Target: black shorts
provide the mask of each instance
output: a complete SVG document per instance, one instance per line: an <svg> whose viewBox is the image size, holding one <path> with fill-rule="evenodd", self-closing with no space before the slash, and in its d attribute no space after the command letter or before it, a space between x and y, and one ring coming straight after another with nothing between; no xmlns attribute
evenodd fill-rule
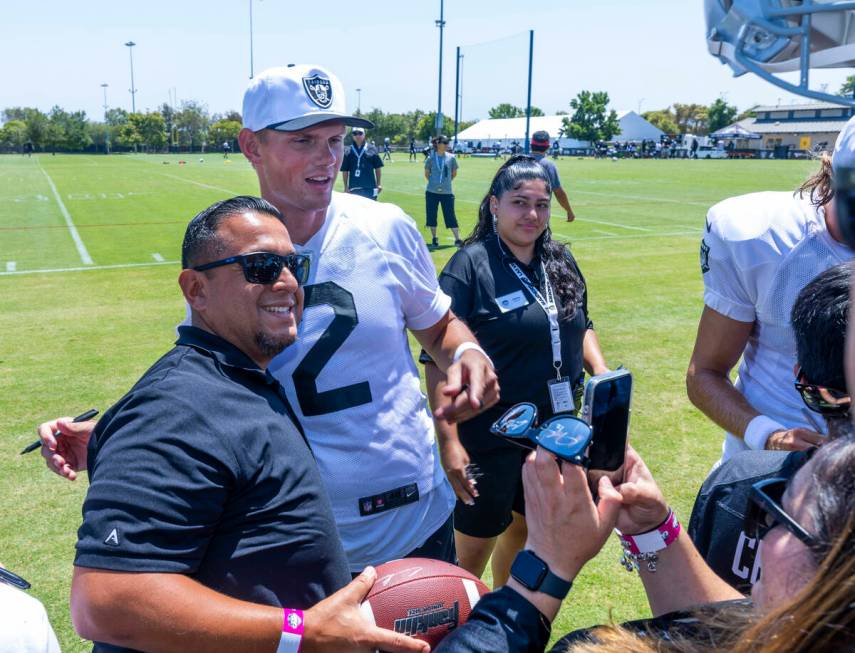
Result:
<svg viewBox="0 0 855 653"><path fill-rule="evenodd" d="M445 227L449 229L458 228L458 224L454 206L454 194L435 193L430 191L426 191L426 227L437 227L438 208L441 204Z"/></svg>
<svg viewBox="0 0 855 653"><path fill-rule="evenodd" d="M521 448L517 449L500 448L486 451L469 451L470 463L476 466L478 496L473 506L467 506L458 499L454 513L454 529L468 536L485 538L496 537L506 530L512 521L512 511L525 516L525 507L521 471L529 451Z"/></svg>

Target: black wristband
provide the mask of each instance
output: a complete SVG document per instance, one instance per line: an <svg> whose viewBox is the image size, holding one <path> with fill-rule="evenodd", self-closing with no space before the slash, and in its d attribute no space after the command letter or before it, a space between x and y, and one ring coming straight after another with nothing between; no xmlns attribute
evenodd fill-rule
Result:
<svg viewBox="0 0 855 653"><path fill-rule="evenodd" d="M541 592L563 601L572 586L572 581L565 580L552 573L546 563L534 553L528 550L518 552L511 569L511 576L527 589Z"/></svg>

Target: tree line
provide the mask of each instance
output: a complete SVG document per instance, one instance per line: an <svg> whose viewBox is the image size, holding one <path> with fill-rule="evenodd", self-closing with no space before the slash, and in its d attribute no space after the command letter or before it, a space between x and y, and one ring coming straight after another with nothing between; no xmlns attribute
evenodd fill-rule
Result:
<svg viewBox="0 0 855 653"><path fill-rule="evenodd" d="M103 122L90 120L84 111L69 111L55 105L47 114L33 107L10 107L0 112L3 124L0 128L0 150L21 151L25 143L30 142L36 150L54 152L127 150L154 152L171 150L194 151L217 149L226 141L236 148L236 139L241 127L241 115L235 111L210 114L205 104L195 100L188 100L175 107L165 102L154 111L130 113L120 108L107 109ZM739 114L737 107L720 98L709 105L675 103L664 109L643 112L643 117L668 135L688 134L705 135L754 114L750 109ZM570 111L556 111L564 116L561 133L552 137L564 136L583 141L610 141L621 132L616 112L609 108L609 96L607 92L583 90L569 104ZM368 138L380 142L388 138L395 145L404 146L411 140L426 143L435 133L436 113L417 110L401 113L386 113L377 107L366 113L356 112L376 124ZM487 111L490 119L526 117L525 109L509 103L500 103ZM855 75L850 75L840 88L838 95L851 97L855 88ZM452 135L455 127L453 119L443 114L443 132ZM457 127L460 132L477 121L461 121ZM532 117L545 115L539 107L531 106Z"/></svg>
<svg viewBox="0 0 855 653"><path fill-rule="evenodd" d="M155 111L130 113L120 108L108 108L103 121L89 120L84 111L69 112L56 105L47 114L33 107L11 107L0 111L3 125L0 129L0 150L21 151L25 143L30 142L37 151L57 152L126 150L156 152L172 150L199 151L205 148L218 149L226 141L235 149L237 136L241 128L241 115L235 111L211 115L203 103L190 99L175 107L165 102ZM386 113L376 108L366 113L357 113L375 123L368 138L381 142L388 137L394 144L405 145L412 139L422 142L430 141L435 129L435 113L418 110L402 113ZM445 133L454 133L454 120L443 115ZM473 122L461 122L459 129L467 128Z"/></svg>

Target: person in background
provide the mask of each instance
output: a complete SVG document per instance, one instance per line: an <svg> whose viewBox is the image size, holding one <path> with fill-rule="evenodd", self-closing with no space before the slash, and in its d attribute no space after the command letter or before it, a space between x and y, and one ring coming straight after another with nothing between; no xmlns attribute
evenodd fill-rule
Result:
<svg viewBox="0 0 855 653"><path fill-rule="evenodd" d="M548 132L544 131L537 131L532 136L530 144L532 155L544 168L549 176L553 195L566 213L566 221L571 222L575 219L575 215L569 202L568 196L562 186L557 168L553 162L549 160L546 155L549 148L550 136Z"/></svg>
<svg viewBox="0 0 855 653"><path fill-rule="evenodd" d="M459 247L463 244L459 237L459 231L455 208L455 199L452 188L452 182L457 177L458 165L456 157L447 151L449 142L448 136L440 135L432 139L433 149L425 159L424 168L424 174L427 184L425 193L426 203L426 225L430 230L432 238L431 246L435 248L439 246L437 235L437 229L438 209L441 204L445 227L452 230L455 245Z"/></svg>
<svg viewBox="0 0 855 653"><path fill-rule="evenodd" d="M365 143L365 129L360 126L354 126L351 130L352 143L346 150L341 166L342 178L345 192L376 200L382 189L381 181L383 162L375 149Z"/></svg>

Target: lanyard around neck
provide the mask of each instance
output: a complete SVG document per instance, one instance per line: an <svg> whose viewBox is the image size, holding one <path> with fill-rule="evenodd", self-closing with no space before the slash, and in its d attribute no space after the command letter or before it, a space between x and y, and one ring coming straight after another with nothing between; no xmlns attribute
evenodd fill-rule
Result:
<svg viewBox="0 0 855 653"><path fill-rule="evenodd" d="M352 143L351 145L351 149L353 153L357 158L357 169L361 164L361 157L365 154L366 147L363 143L363 145L359 152Z"/></svg>
<svg viewBox="0 0 855 653"><path fill-rule="evenodd" d="M553 362L553 366L556 370L557 379L561 378L560 372L562 364L560 329L557 306L554 297L554 292L544 265L541 260L541 271L543 276L545 297L522 270L515 261L511 260L508 265L523 285L534 298L547 316L549 324ZM504 253L505 249L498 234L496 235L500 250Z"/></svg>
<svg viewBox="0 0 855 653"><path fill-rule="evenodd" d="M446 167L445 162L445 154L443 154L441 162L439 156L435 151L434 156L435 166L439 174L439 178L438 185L442 184Z"/></svg>

